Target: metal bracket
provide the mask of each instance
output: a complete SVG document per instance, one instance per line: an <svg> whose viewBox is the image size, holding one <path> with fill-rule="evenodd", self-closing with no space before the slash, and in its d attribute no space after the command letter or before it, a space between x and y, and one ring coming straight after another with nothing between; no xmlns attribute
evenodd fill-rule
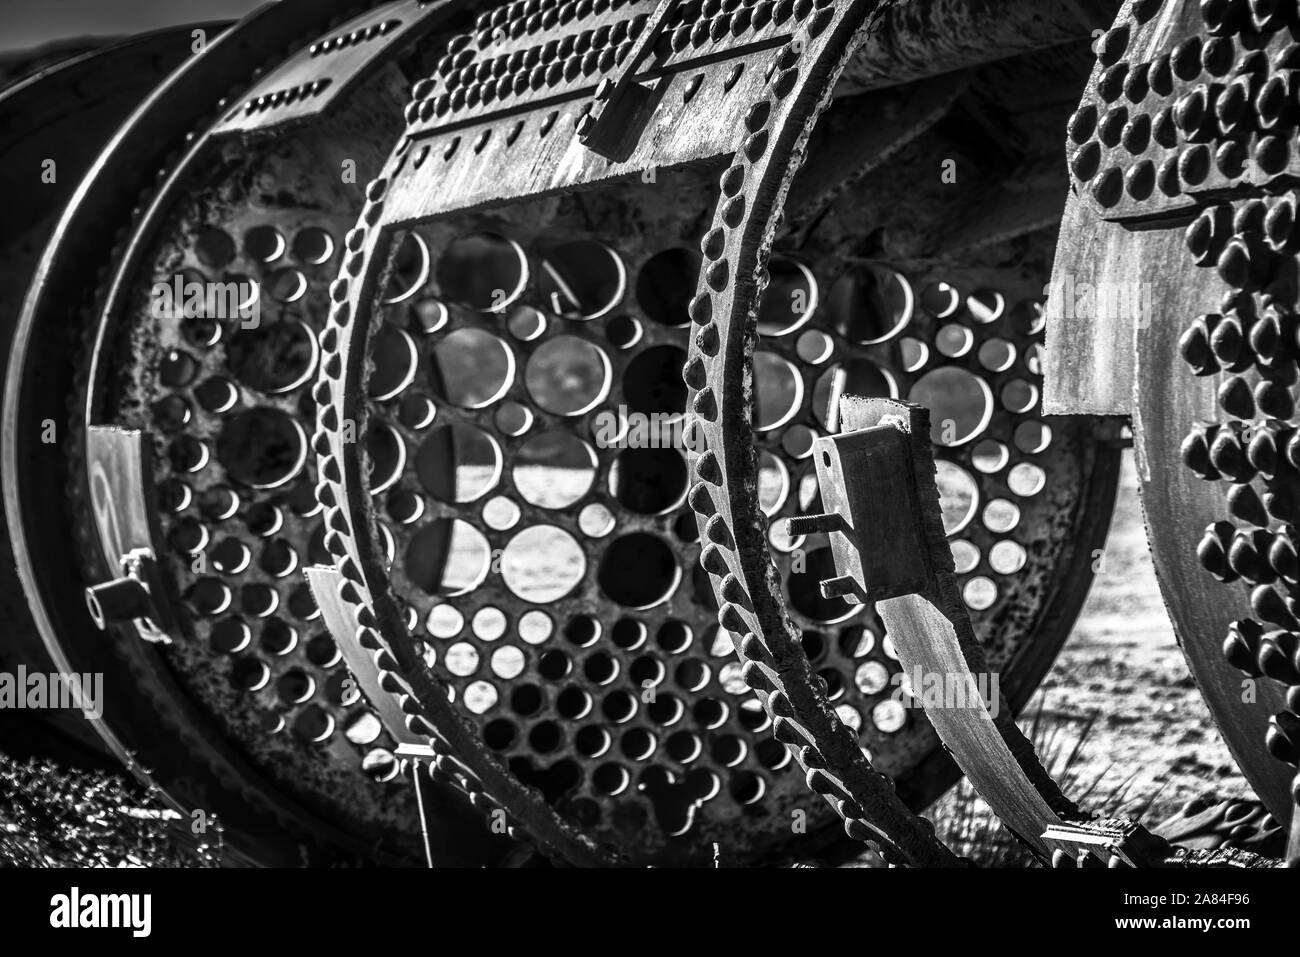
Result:
<svg viewBox="0 0 1300 957"><path fill-rule="evenodd" d="M932 575L923 530L917 516L921 513L908 434L889 424L866 430L816 439L813 450L821 495L827 514L789 519L789 534L827 533L839 577L821 582L822 596L860 604L924 591Z"/></svg>
<svg viewBox="0 0 1300 957"><path fill-rule="evenodd" d="M633 81L640 65L652 54L680 0L661 0L645 22L632 49L614 77L603 79L597 86L593 109L577 123L576 132L579 139L588 149L613 159L623 159L631 153L640 132L652 114L657 96L656 89Z"/></svg>
<svg viewBox="0 0 1300 957"><path fill-rule="evenodd" d="M161 537L153 526L152 463L146 432L98 426L88 428L86 443L88 480L92 509L106 564L122 573L116 578L85 588L88 613L101 631L114 624L132 623L142 638L153 643L171 644L170 634L176 625L152 546Z"/></svg>
<svg viewBox="0 0 1300 957"><path fill-rule="evenodd" d="M1170 851L1168 842L1151 833L1142 825L1129 819L1111 819L1088 822L1055 825L1044 831L1043 840L1052 850L1052 868L1086 867L1131 868L1163 867Z"/></svg>
<svg viewBox="0 0 1300 957"><path fill-rule="evenodd" d="M1047 828L1072 822L1075 810L1060 794L1002 704L997 676L990 674L955 581L953 563L942 525L930 437L929 412L916 404L846 396L841 401L841 423L846 433L816 441L814 454L821 494L829 513L811 521L829 533L838 577L822 583L824 595L853 593L862 600L874 602L907 676L920 675L927 683L938 677L943 688L961 688L937 704L926 700L926 714L957 763L1005 824L1044 861L1052 854L1041 836Z"/></svg>
<svg viewBox="0 0 1300 957"><path fill-rule="evenodd" d="M122 576L107 582L86 587L85 592L87 609L96 626L105 631L110 625L134 623L142 637L148 641L164 644L172 644L171 636L157 624L166 606L161 597L164 591L154 553L149 549L142 548L133 550L121 557ZM166 620L170 624L170 616Z"/></svg>

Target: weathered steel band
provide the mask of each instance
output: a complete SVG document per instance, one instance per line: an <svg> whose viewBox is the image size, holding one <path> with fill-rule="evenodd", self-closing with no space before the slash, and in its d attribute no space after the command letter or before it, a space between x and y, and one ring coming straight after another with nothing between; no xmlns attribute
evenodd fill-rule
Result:
<svg viewBox="0 0 1300 957"><path fill-rule="evenodd" d="M1297 373L1295 254L1297 249L1294 135L1299 117L1294 97L1300 50L1292 38L1300 20L1294 4L1147 2L1129 3L1099 46L1099 63L1082 105L1070 123L1070 168L1092 221L1084 233L1108 244L1106 257L1074 253L1078 274L1106 285L1148 283L1157 321L1136 331L1137 381L1134 421L1150 535L1162 586L1192 670L1238 763L1277 821L1294 825L1300 793L1300 621L1296 615L1300 578L1293 527L1300 520L1293 389ZM1227 588L1214 585L1193 562L1189 546L1199 538L1198 563ZM1187 254L1199 269L1188 275Z"/></svg>
<svg viewBox="0 0 1300 957"><path fill-rule="evenodd" d="M915 404L847 396L843 401L844 436L817 440L818 475L828 516L837 516L840 528L832 534L837 569L866 600L874 599L906 667L927 682L938 676L949 690L935 702L925 688L910 689L969 778L1002 821L1042 862L1057 867L1201 867L1268 868L1277 861L1226 843L1203 850L1175 847L1131 820L1088 820L1051 779L1000 699L956 581L953 558L942 525L933 454L928 440L929 412Z"/></svg>
<svg viewBox="0 0 1300 957"><path fill-rule="evenodd" d="M347 828L330 824L306 802L289 795L229 742L220 720L198 707L153 650L131 641L111 642L94 632L77 597L78 563L99 561L93 526L82 511L67 531L52 528L54 501L66 486L76 504L89 501L76 469L85 464L79 438L83 422L90 349L53 347L60 336L93 337L109 290L80 281L81 269L112 277L134 227L153 197L155 170L160 185L206 123L201 116L224 107L223 92L243 93L253 75L342 24L355 3L287 3L256 13L240 26L237 37L211 42L150 98L96 166L74 206L67 212L37 276L23 319L22 336L11 363L6 436L6 497L16 546L29 557L23 579L52 655L64 670L103 671L111 686L139 688L139 694L112 696L107 720L97 728L133 769L152 776L183 811L198 808L220 815L230 845L266 862L299 863L305 851L313 860L356 859L374 855L373 845ZM61 408L72 396L73 436L59 447L39 443L41 421L65 422ZM19 517L42 522L39 536L21 525ZM92 582L118 573L106 567L89 572ZM67 358L80 352L86 360L78 375ZM142 295L158 277L149 274L134 292ZM30 346L38 341L50 351L40 353ZM57 459L71 458L72 471ZM414 844L403 852L420 853Z"/></svg>
<svg viewBox="0 0 1300 957"><path fill-rule="evenodd" d="M63 207L79 180L129 112L189 54L190 27L155 32L59 61L19 80L0 92L0 184L9 198L8 213L0 227L0 354L9 355L14 328L32 275ZM19 663L49 671L47 656L21 586L7 535L0 549L0 616L8 628L0 661L11 667ZM68 721L55 712L48 719L79 746L102 747L97 736L79 717ZM10 753L20 753L32 743L33 731L25 727L13 740L3 739ZM202 24L211 36L220 32L224 24ZM31 184L53 176L36 190Z"/></svg>
<svg viewBox="0 0 1300 957"><path fill-rule="evenodd" d="M857 817L872 799L873 773L851 737L815 686L801 687L801 671L808 668L783 605L771 584L775 576L764 538L765 524L746 500L752 498L753 448L736 440L750 412L741 388L718 389L718 383L746 381L755 335L752 306L757 296L756 268L763 261L741 258L747 242L768 242L777 217L771 211L795 170L768 171L770 182L757 181L748 163L726 175L737 185L735 206L758 209L757 222L745 224L746 236L738 237L727 228L742 225L744 219L726 220L727 206L702 249L715 264L707 267L694 308L699 330L685 374L710 448L695 464L701 480L691 499L700 514L701 533L711 544L703 556L718 588L724 627L735 636L751 687L764 689L775 704L779 730L817 787L835 798L851 834L869 833ZM786 139L774 148L773 157L790 148L798 158L803 145L795 133L776 127Z"/></svg>
<svg viewBox="0 0 1300 957"><path fill-rule="evenodd" d="M641 155L616 164L587 153L579 166L558 163L564 151L581 148L557 134L541 144L557 158L525 165L495 163L491 151L508 148L525 130L525 122L506 117L502 135L490 127L473 135L456 128L429 142L424 134L402 147L385 179L373 185L372 202L348 246L353 250L337 292L340 336L327 336L326 347L340 352L325 359L328 379L321 382L321 430L316 439L323 453L322 472L330 482L324 495L333 528L366 521L364 508L357 510L355 473L365 472L363 463L328 431L345 421L363 422L367 411L355 384L361 371L369 325L368 302L376 293L374 270L363 268L368 259L383 262L392 236L370 227L434 215L464 204L527 195L562 184L555 179L513 181L512 176L546 177L555 169L570 182L656 166L662 168L693 158L715 155L725 149L732 114L714 113L706 119L717 126L698 135L641 144ZM424 668L405 633L404 615L384 591L383 558L373 551L376 543L347 527L329 543L343 551L340 567L353 600L359 599L363 641L388 641L391 654L415 692L416 705L448 738L466 763L481 762L480 778L516 819L521 819L534 837L560 851L597 861L574 834L545 807L530 807L530 800L502 769L493 769L494 760L438 689L438 679ZM824 29L831 12L778 3L774 12L781 24L793 17L792 29L808 14ZM745 86L763 85L757 66L747 68L744 59L727 71ZM556 122L557 114L541 113L543 138ZM685 105L674 97L661 100L666 111L681 111ZM434 194L425 183L440 182L443 188ZM347 282L346 274L360 275L359 283ZM449 181L456 190L443 191ZM660 127L671 135L672 125Z"/></svg>
<svg viewBox="0 0 1300 957"><path fill-rule="evenodd" d="M908 553L921 559L918 580L900 583L898 588L865 589L866 600L878 602L879 611L907 674L954 676L964 688L984 688L989 700L969 708L930 707L925 712L963 771L1008 827L1043 860L1050 859L1052 848L1042 840L1049 826L1080 818L1077 806L1063 796L1036 757L1032 744L1022 735L996 689L986 683L990 672L983 649L976 637L956 577L955 566L941 518L928 411L912 403L845 396L841 421L845 433L875 428L900 434L892 437L902 463L871 468L869 462L843 461L839 469L846 487L825 489L831 449L817 465L828 512L854 515L854 545L864 554ZM897 522L885 522L883 514L862 513L863 498L878 498L882 478L902 479L906 487L876 506L893 514ZM819 440L819 445L837 446L837 440ZM892 570L886 573L891 582L897 581ZM841 446L840 454L852 454Z"/></svg>
<svg viewBox="0 0 1300 957"><path fill-rule="evenodd" d="M395 242L390 230L444 216L466 207L477 208L593 181L615 183L615 177L657 168L661 175L676 165L734 151L727 119L772 88L783 98L796 98L776 76L798 57L792 46L766 47L765 33L745 34L742 22L740 56L692 78L690 53L699 50L698 68L713 66L712 43L727 48L736 21L720 10L711 27L693 21L667 24L662 36L670 38L659 52L666 65L639 76L640 82L658 84L655 119L628 118L642 124L646 134L608 159L585 151L565 134L588 132L582 120L593 83L580 80L585 69L599 70L602 56L598 44L611 42L616 25L603 21L590 31L578 32L579 22L557 41L537 46L524 22L494 31L492 15L481 21L479 37L456 42L438 77L416 86L416 100L406 111L413 139L405 142L381 182L375 184L375 201L350 239L344 278L348 281L339 338L326 334L326 350L338 343L339 356L326 355L321 426L313 446L329 452L321 474L334 470L346 498L332 493L325 501L333 530L329 545L346 549L340 568L354 579L353 594L366 597L361 634L366 642L381 641L414 693L413 711L431 700L452 722L458 708L441 703L438 693L423 691L410 669L427 670L419 658L423 644L410 632L426 611L406 602L404 574L387 572L384 542L369 532L371 507L360 494L368 465L353 444L338 434L346 426L359 436L376 417L365 395L366 359L377 313L371 311L388 278L376 263L391 263ZM867 165L916 133L907 124L924 125L922 117L942 115L951 94L937 89L913 94L915 114L890 125L894 132L863 143L859 163ZM800 4L757 4L778 24L799 22ZM695 92L737 104L726 109L704 110ZM726 176L722 182L729 217L744 218L728 189ZM635 54L634 26L619 38L628 58ZM541 154L524 164L515 155L524 146ZM515 96L542 109L516 113ZM842 162L851 172L852 163L833 150L829 169ZM777 68L763 76L758 68L776 59ZM1092 487L1113 487L1113 474ZM1022 695L1036 682L1037 675L1024 681ZM609 8L596 3L593 14L602 16ZM467 682L451 680L458 693ZM933 745L932 732L918 736ZM475 62L480 51L493 57ZM358 544L356 528L367 530ZM758 141L747 128L741 135ZM680 14L688 20L700 11ZM619 66L616 49L610 63Z"/></svg>
<svg viewBox="0 0 1300 957"><path fill-rule="evenodd" d="M317 516L305 431L297 425L317 357L317 331L346 225L353 222L364 182L380 166L380 146L396 133L397 60L457 8L444 4L397 0L331 27L324 40L308 35L301 50L262 78L206 135L197 138L150 203L120 258L102 313L87 402L88 419L151 430L161 528L150 536L176 584L184 640L161 652L196 705L213 713L238 749L283 792L313 806L368 853L415 857L419 816L391 742L361 701L328 635L312 635L319 617L311 595L296 572L324 532ZM149 283L169 273L203 287L242 275L260 284L259 310L250 320L227 312L162 322ZM477 815L426 786L425 802L439 808L441 863L476 863L492 857ZM272 202L242 183L277 183ZM330 55L313 55L307 42L330 43ZM138 339L140 329L156 328L156 335Z"/></svg>

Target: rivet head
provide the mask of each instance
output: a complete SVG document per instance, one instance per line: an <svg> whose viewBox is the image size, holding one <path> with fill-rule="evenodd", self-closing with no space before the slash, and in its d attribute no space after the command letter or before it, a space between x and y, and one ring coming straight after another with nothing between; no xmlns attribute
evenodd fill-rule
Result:
<svg viewBox="0 0 1300 957"><path fill-rule="evenodd" d="M1100 175L1092 187L1092 193L1097 202L1102 206L1108 208L1117 204L1123 195L1123 175L1118 167L1110 167Z"/></svg>

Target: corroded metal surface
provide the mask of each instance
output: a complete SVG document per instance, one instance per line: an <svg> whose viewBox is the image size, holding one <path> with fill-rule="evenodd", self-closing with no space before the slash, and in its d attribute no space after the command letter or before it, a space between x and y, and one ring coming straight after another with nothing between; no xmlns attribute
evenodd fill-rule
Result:
<svg viewBox="0 0 1300 957"><path fill-rule="evenodd" d="M359 202L360 188L343 161L360 164L363 184L369 153L360 141L396 118L400 102L375 108L402 88L391 54L377 79L353 99L352 115L335 108L336 135L359 140L326 154L331 133L319 129L261 144L208 137L206 111L221 109L267 68L346 23L348 4L286 4L255 15L240 25L238 39L212 42L154 96L103 160L65 219L39 271L12 362L5 488L16 540L25 551L24 582L58 667L104 672L114 693L100 730L113 750L154 781L182 808L220 816L232 846L276 862L422 856L408 785L375 785L371 772L392 778L395 761L369 759L384 734L350 688L331 639L311 630L315 612L305 585L291 580L308 551L310 533L263 548L257 537L279 532L276 503L252 503L236 518L210 471L183 494L172 479L177 468L190 479L217 455L186 459L182 452L221 431L214 419L238 381L256 405L256 394L280 394L310 374L315 352L306 274L287 262L278 270L289 282L267 285L266 338L282 348L207 356L209 374L230 358L231 382L212 375L202 398L175 395L202 366L196 357L233 331L199 317L158 324L149 293L159 281L245 281L233 268L236 255L259 280L271 278L270 260L294 257L323 284L337 238L312 232L292 217L319 211L325 228L335 224L326 211ZM130 423L150 430L158 446L159 517L166 529L153 549L164 561L183 631L160 653L126 632L111 644L96 636L76 595L79 562L93 583L116 574L116 554L101 566L83 483L89 461L78 438L87 422ZM231 582L255 623L234 622L216 638L210 634L193 586L204 565ZM258 680L265 715L250 707L238 675L272 671L256 654L234 659L254 642L280 670L280 681ZM193 553L184 531L231 519L225 551ZM71 529L39 505L66 484L74 503ZM40 421L57 422L73 438L42 448L37 442ZM286 227L298 244L272 254L255 239ZM85 348L34 352L31 343L53 346L59 335L86 338ZM295 744L276 743L287 710L296 723ZM258 469L258 435L240 451ZM35 536L20 523L38 514L43 528ZM66 279L88 269L102 285ZM108 376L86 379L93 356ZM267 622L268 607L298 619ZM329 694L337 704L315 707L308 699ZM175 514L178 493L195 518ZM324 733L338 721L345 725L332 743ZM215 243L223 225L239 238ZM70 426L59 408L73 399ZM80 380L68 358L81 354ZM477 830L460 827L470 847ZM113 223L130 224L114 236ZM296 154L299 169L284 166Z"/></svg>
<svg viewBox="0 0 1300 957"><path fill-rule="evenodd" d="M1278 822L1294 822L1300 793L1297 641L1295 545L1292 540L1297 472L1290 439L1295 430L1295 195L1288 188L1294 164L1294 4L1129 3L1099 46L1098 70L1069 126L1071 172L1088 216L1120 227L1099 226L1130 252L1124 263L1112 262L1098 279L1116 284L1161 275L1178 284L1156 300L1155 321L1137 331L1134 431L1142 463L1143 490L1156 564L1184 651L1234 756Z"/></svg>
<svg viewBox="0 0 1300 957"><path fill-rule="evenodd" d="M584 75L618 66L647 22L600 11L549 68L527 69L535 28L508 12L483 16L478 34L456 41L407 111L408 129L350 238L317 395L326 521L365 644L387 650L427 728L443 735L518 825L562 853L591 861L585 835L643 860L688 858L724 834L732 857L751 860L791 842L791 811L817 823L832 809L806 809L792 749L764 737L789 719L746 702L740 665L725 664L729 619L713 639L706 578L692 567L718 550L708 530L699 542L680 510L701 505L701 488L690 490L678 450L640 456L600 442L601 413L700 418L663 375L699 345L700 308L635 282L685 281L718 257L718 236L682 213L701 206L721 172L724 220L746 222L741 169L674 172L673 165L723 156L728 137L759 155L767 149L772 109L799 102L801 45L847 44L855 11L777 3L770 20L708 26L688 4L665 24L655 66L637 81L654 91L654 108L636 119L642 135L605 158L584 148ZM766 452L762 486L735 486L756 514L793 515L810 507L806 435L833 426L833 397L851 385L906 390L952 355L995 401L967 429L989 439L976 458L952 464L974 491L951 509L954 534L970 525L967 574L992 559L997 580L971 574L973 599L992 623L1039 617L1060 598L1049 569L1090 488L1113 483L1113 462L1032 422L1036 284L1027 277L950 268L900 270L853 256L852 198L822 236L785 259L764 318L771 343L754 419ZM892 658L872 615L853 616L806 593L803 560L823 561L815 542L786 541L781 559L806 644L840 708L879 762L904 778L937 751L925 722L895 721L887 695ZM375 511L356 480L381 464L340 435L348 428L393 430L401 437L407 466ZM421 475L423 442L449 429L464 459L454 488ZM547 388L547 360L562 343L593 357L594 385L575 367L575 397ZM531 538L551 562L569 553L576 574L551 591L522 579ZM572 487L536 491L527 473L551 457L583 473ZM989 531L1009 518L1036 545L1005 562ZM425 540L460 536L448 571L423 562ZM1000 660L1035 658L1013 628L989 640ZM419 276L405 311L379 306L403 275ZM924 123L862 153L868 167L924 129ZM1041 467L1022 457L1062 464L1053 495L1039 496ZM448 393L448 369L476 368L473 386ZM467 367L465 344L476 340L492 360ZM589 182L603 186L548 199L545 191ZM739 378L718 383L737 402L749 391ZM987 329L961 336L968 305ZM948 772L938 768L913 794L931 794ZM768 49L778 68L762 78L753 66ZM997 490L1007 480L1018 487L1024 510ZM701 58L730 44L732 58L715 65ZM394 531L391 547L371 529L378 518ZM430 367L442 369L442 387L424 384ZM531 785L558 814L531 805ZM805 304L789 312L782 299L800 294ZM459 279L472 268L478 287ZM787 143L772 158L790 160Z"/></svg>
<svg viewBox="0 0 1300 957"><path fill-rule="evenodd" d="M1116 2L618 0L303 4L287 0L197 56L154 96L92 173L42 262L22 320L6 404L5 496L26 586L55 665L104 669L132 692L100 730L111 750L149 763L176 805L233 816L233 839L266 860L513 863L534 852L579 865L760 863L861 841L891 864L961 866L918 812L956 776L949 748L1012 830L1052 866L1272 866L1241 847L1178 848L1129 821L1085 821L1049 779L1011 721L1063 641L1096 566L1118 475L1117 421L1043 419L1043 291L1064 181L1045 148L1079 82L1080 39L1115 14ZM1136 249L1172 262L1161 227L1188 222L1187 247L1236 291L1179 343L1197 374L1225 376L1214 401L1237 421L1197 426L1182 453L1202 478L1230 477L1229 513L1252 527L1210 526L1199 557L1219 578L1249 580L1252 618L1234 621L1224 653L1262 687L1271 720L1223 701L1237 677L1194 640L1187 651L1242 762L1265 791L1280 784L1252 737L1294 766L1299 626L1290 607L1293 406L1290 154L1291 8L1135 0L1097 45L1101 62L1069 131L1076 189L1065 228L1110 230L1092 273L1123 268L1129 226L1147 230ZM841 442L840 400L849 393L925 403L931 424L911 441L924 467L923 537L855 557L821 511L892 488L865 458L854 477L822 466ZM944 666L1002 675L1005 709L984 724L904 706L907 667ZM1162 475L1187 403L1152 410L1146 392L1135 427L1145 466ZM942 588L907 580L944 608L881 606L867 583L926 563L941 565ZM1169 581L1186 569L1168 548L1181 523L1148 488L1158 560ZM1136 375L1170 373L1169 323L1142 343ZM225 307L162 308L158 288L226 294ZM109 659L74 602L76 564L86 576L89 617L113 628ZM37 448L30 434L48 418L71 431L59 450ZM30 516L71 499L53 534L38 542ZM31 350L53 328L76 361ZM935 155L949 157L933 182L915 172ZM97 276L80 294L67 281L80 268Z"/></svg>
<svg viewBox="0 0 1300 957"><path fill-rule="evenodd" d="M929 434L929 411L914 403L846 396L842 404L844 434L815 442L818 479L828 513L808 520L827 528L832 538L837 577L822 581L822 592L852 593L860 601L875 601L905 665L919 680L907 688L908 699L924 706L945 744L1000 819L1038 859L1055 867L1174 867L1269 868L1277 861L1225 843L1204 850L1175 847L1133 820L1089 820L1056 785L1007 710L957 585L952 556L946 540ZM940 694L931 687L934 677L943 682Z"/></svg>
<svg viewBox="0 0 1300 957"><path fill-rule="evenodd" d="M8 355L26 288L63 207L83 174L130 111L189 54L189 29L175 29L149 34L45 65L0 91L0 184L7 197L7 214L0 227L3 262L0 266L0 351ZM0 660L10 667L20 662L32 665L45 662L45 654L16 572L16 564L7 535L0 549L0 612L7 629ZM60 732L93 748L97 737L80 719L68 720L51 716ZM29 731L6 739L7 746L20 749L34 736ZM215 36L220 25L205 25ZM42 164L57 157L54 168Z"/></svg>

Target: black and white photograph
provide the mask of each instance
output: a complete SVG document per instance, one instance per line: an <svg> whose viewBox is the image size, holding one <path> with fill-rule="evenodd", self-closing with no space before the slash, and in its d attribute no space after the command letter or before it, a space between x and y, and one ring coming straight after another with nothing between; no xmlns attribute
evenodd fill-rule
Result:
<svg viewBox="0 0 1300 957"><path fill-rule="evenodd" d="M381 942L376 916L389 910L420 933L459 925L485 943L530 930L472 898L509 893L560 928L566 912L621 910L623 935L653 933L667 893L720 933L815 930L844 941L870 912L939 925L976 921L1078 941L1291 938L1300 824L1300 0L0 0L0 915L8 928L56 940L246 944L256 906L261 940L345 945L334 923ZM339 908L304 931L294 915Z"/></svg>

